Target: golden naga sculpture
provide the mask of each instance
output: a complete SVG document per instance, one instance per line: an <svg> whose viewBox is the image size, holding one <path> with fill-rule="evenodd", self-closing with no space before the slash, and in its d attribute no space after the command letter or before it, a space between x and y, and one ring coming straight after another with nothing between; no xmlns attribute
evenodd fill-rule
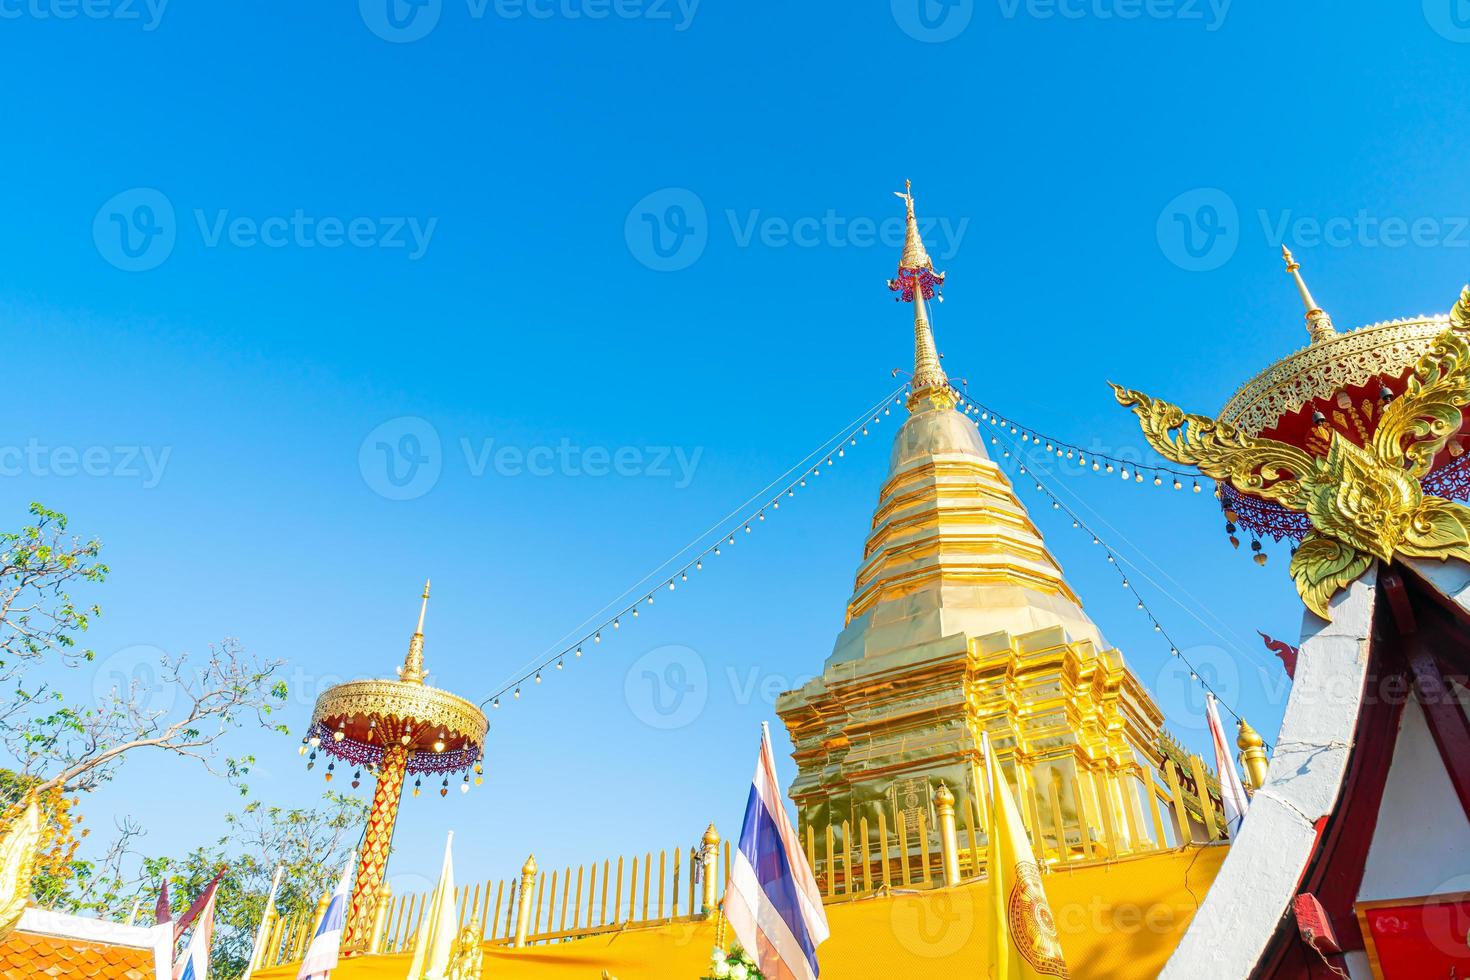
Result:
<svg viewBox="0 0 1470 980"><path fill-rule="evenodd" d="M1375 559L1390 561L1396 556L1470 560L1470 506L1425 493L1420 482L1431 472L1436 458L1462 426L1462 409L1470 403L1470 287L1465 287L1451 314L1448 327L1412 367L1403 393L1383 408L1375 428L1360 445L1333 429L1325 455L1316 455L1286 442L1247 435L1234 426L1112 384L1118 403L1132 408L1150 445L1166 459L1199 468L1200 472L1235 489L1307 515L1312 526L1290 562L1290 572L1307 607L1327 619L1331 597L1366 571Z"/></svg>

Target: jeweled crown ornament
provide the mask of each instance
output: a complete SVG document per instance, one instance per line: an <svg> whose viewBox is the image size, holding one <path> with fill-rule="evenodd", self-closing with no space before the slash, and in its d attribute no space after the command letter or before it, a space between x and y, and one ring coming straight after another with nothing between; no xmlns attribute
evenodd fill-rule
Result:
<svg viewBox="0 0 1470 980"><path fill-rule="evenodd" d="M375 773L377 780L344 932L345 949L362 949L368 939L406 778L413 775L415 798L425 777L441 779L440 796L448 796L450 778L462 777L461 790L469 788L471 771L480 774L488 721L478 706L449 692L426 685L423 628L430 588L426 581L416 628L403 664L397 669L397 679L351 681L327 689L318 699L302 752L310 751L310 767L320 751L330 756L326 777L330 781L338 761L354 769L352 788L358 787L364 769Z"/></svg>
<svg viewBox="0 0 1470 980"><path fill-rule="evenodd" d="M1463 290L1450 315L1394 320L1340 334L1310 292L1289 249L1282 253L1304 304L1310 344L1258 374L1230 399L1218 418L1193 414L1137 391L1111 385L1120 404L1133 409L1151 446L1168 460L1193 466L1215 480L1231 534L1238 525L1255 534L1299 540L1288 569L1306 606L1328 619L1330 599L1377 561L1405 557L1470 560L1470 509L1453 500L1470 497L1470 467L1460 438L1464 407L1470 403L1470 286Z"/></svg>

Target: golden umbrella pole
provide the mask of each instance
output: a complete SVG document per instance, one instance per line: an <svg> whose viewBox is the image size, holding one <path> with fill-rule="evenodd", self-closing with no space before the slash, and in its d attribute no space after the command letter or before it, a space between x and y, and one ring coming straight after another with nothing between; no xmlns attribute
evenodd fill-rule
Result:
<svg viewBox="0 0 1470 980"><path fill-rule="evenodd" d="M384 878L409 759L409 750L399 744L385 750L369 815L344 931L344 946L353 949L365 945L370 934L379 888Z"/></svg>
<svg viewBox="0 0 1470 980"><path fill-rule="evenodd" d="M326 690L318 700L303 751L310 750L309 768L314 765L319 750L330 757L325 778L332 780L338 761L355 767L352 788L358 788L364 767L374 770L377 780L344 929L343 950L362 952L368 947L406 779L414 776L413 796L418 796L424 775L442 777L440 796L447 796L450 776L463 774L462 790L469 790L471 769L479 783L488 722L479 707L451 693L424 685L423 624L429 591L426 583L417 627L397 680L352 681Z"/></svg>

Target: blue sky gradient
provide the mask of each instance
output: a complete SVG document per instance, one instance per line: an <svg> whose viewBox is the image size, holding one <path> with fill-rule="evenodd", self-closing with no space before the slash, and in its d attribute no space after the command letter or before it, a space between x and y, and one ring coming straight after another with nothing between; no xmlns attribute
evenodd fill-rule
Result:
<svg viewBox="0 0 1470 980"><path fill-rule="evenodd" d="M1388 4L897 0L890 4L433 0L421 8L361 4L98 3L86 17L66 0L0 0L3 248L0 314L12 384L0 454L6 527L38 499L104 539L114 577L94 593L106 612L90 635L102 662L62 681L81 699L157 651L203 650L226 635L289 664L289 725L301 732L317 692L338 678L388 672L404 655L424 577L434 579L426 654L437 684L484 698L634 580L888 392L911 357L911 320L882 287L897 261L895 190L911 177L935 260L951 277L935 323L947 370L981 400L1043 432L1131 459L1144 453L1134 422L1111 401L1107 378L1213 412L1246 377L1305 342L1300 306L1280 263L1284 241L1340 327L1447 308L1470 272L1470 220L1459 141L1470 128L1470 22L1462 0ZM763 720L772 720L783 779L793 772L771 698L819 669L839 628L899 411L812 486L637 621L492 716L485 785L464 798L406 800L394 868L401 889L423 886L453 828L461 880L510 875L532 850L544 868L694 842L709 821L735 835ZM1071 472L1051 480L1094 518L1176 640L1269 740L1279 723L1288 687L1254 631L1294 637L1302 614L1278 547L1264 571L1228 547L1213 498ZM1156 696L1184 741L1204 751L1200 698L1094 546L1020 481L1018 489L1095 620ZM97 837L122 813L140 819L156 852L212 840L237 799L182 760L138 757L84 806ZM270 802L306 804L323 788L289 739L242 731L227 748L260 756L255 791ZM704 684L670 728L664 684Z"/></svg>

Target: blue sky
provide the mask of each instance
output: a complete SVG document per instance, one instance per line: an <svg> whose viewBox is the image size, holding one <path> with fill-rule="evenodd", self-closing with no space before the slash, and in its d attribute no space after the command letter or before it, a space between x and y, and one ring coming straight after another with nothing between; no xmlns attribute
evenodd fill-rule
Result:
<svg viewBox="0 0 1470 980"><path fill-rule="evenodd" d="M420 9L362 4L222 4L0 0L3 249L0 320L12 375L0 483L9 527L38 499L104 539L114 571L92 639L103 664L67 682L80 697L155 651L201 650L226 635L287 664L295 730L333 679L390 670L404 655L423 578L434 578L426 652L437 683L482 698L673 551L890 390L892 369L910 363L910 320L882 288L896 261L894 190L911 177L934 257L951 278L935 320L948 371L984 401L1044 432L1123 457L1143 451L1133 420L1111 401L1107 378L1213 412L1246 377L1305 341L1300 308L1278 256L1284 240L1340 327L1447 308L1470 268L1461 138L1470 128L1470 16L1461 0L1376 5L1018 0L785 5L661 0L432 0ZM885 425L685 588L493 717L485 785L470 795L406 801L395 873L432 875L444 830L455 829L463 879L509 875L532 849L545 867L694 842L709 820L735 833L770 696L818 670L839 628L895 425ZM1074 473L1051 481L1080 496L1119 553L1149 564L1134 579L1174 636L1269 740L1280 721L1286 686L1254 630L1294 637L1301 613L1279 549L1264 571L1228 547L1213 499ZM1021 482L1021 494L1096 621L1166 708L1172 728L1203 750L1198 697L1097 551ZM235 799L185 762L139 757L85 807L98 836L122 813L140 819L156 852L209 840ZM261 757L256 791L271 802L309 803L322 788L289 739L248 732L227 747ZM643 684L675 662L704 674L698 707L664 728ZM67 460L100 446L89 475ZM596 463L624 449L620 475Z"/></svg>

